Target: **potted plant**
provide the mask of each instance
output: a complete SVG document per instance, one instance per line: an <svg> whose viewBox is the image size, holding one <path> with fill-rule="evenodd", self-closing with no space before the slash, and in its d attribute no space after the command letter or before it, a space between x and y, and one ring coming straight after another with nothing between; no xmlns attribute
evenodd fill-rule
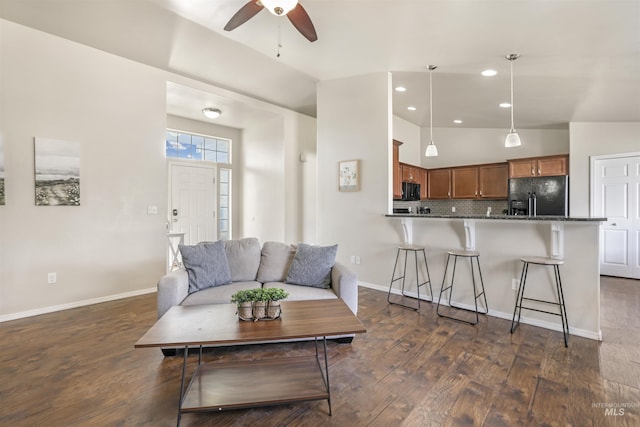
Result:
<svg viewBox="0 0 640 427"><path fill-rule="evenodd" d="M238 291L231 296L231 302L236 303L238 311L237 310L238 317L242 320L253 320L253 308L254 294L257 289L250 289L246 290L242 290Z"/></svg>
<svg viewBox="0 0 640 427"><path fill-rule="evenodd" d="M269 300L269 296L266 289L259 288L254 290L253 297L253 314L254 320L258 320L262 319L266 317L266 310L267 304Z"/></svg>
<svg viewBox="0 0 640 427"><path fill-rule="evenodd" d="M268 288L263 290L267 294L268 298L267 312L266 314L267 318L274 319L280 317L281 312L280 301L288 297L288 293L286 293L283 289L279 288Z"/></svg>

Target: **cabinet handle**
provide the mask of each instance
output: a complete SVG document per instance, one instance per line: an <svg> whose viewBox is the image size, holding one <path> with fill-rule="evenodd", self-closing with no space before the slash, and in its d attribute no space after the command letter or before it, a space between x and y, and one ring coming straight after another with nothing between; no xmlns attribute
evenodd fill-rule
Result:
<svg viewBox="0 0 640 427"><path fill-rule="evenodd" d="M538 175L541 175L541 170L542 169L538 168Z"/></svg>
<svg viewBox="0 0 640 427"><path fill-rule="evenodd" d="M480 191L480 196L482 196L482 191Z"/></svg>
<svg viewBox="0 0 640 427"><path fill-rule="evenodd" d="M535 176L535 172L533 168L531 170L531 175L534 176Z"/></svg>

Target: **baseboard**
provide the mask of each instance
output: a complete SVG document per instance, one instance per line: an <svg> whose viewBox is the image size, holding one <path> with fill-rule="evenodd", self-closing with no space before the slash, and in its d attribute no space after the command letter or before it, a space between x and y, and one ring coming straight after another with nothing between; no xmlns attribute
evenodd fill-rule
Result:
<svg viewBox="0 0 640 427"><path fill-rule="evenodd" d="M562 332L562 328L561 324L522 316L519 323L521 323L556 331ZM602 331L597 332L571 327L569 329L569 334L599 341L602 341ZM489 309L487 314L491 316L508 320L512 320L513 316L513 313L507 313ZM359 282L359 286L360 286L388 293L388 287L384 287L366 282ZM475 309L475 307L465 304L459 304L454 301L454 303L460 307L468 309ZM417 293L406 292L406 295L417 299ZM400 291L396 289L392 289L392 294L400 295ZM420 299L428 302L431 300L424 297ZM442 301L441 305L448 305L447 301Z"/></svg>
<svg viewBox="0 0 640 427"><path fill-rule="evenodd" d="M8 321L40 315L55 312L91 305L106 302L142 295L156 292L158 290L154 287L145 289L128 292L80 301L54 306L46 307L4 315L0 315L0 323Z"/></svg>

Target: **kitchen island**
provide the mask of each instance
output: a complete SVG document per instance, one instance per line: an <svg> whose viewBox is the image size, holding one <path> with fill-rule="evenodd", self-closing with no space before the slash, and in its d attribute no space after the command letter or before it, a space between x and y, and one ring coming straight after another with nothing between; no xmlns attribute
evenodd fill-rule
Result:
<svg viewBox="0 0 640 427"><path fill-rule="evenodd" d="M520 258L524 256L545 256L564 259L564 265L560 268L571 334L601 340L600 321L600 225L607 218L541 216L477 215L386 214L398 232L398 244L406 243L426 247L428 261L436 300L439 293L447 251L453 249L467 249L479 251L490 315L511 320L515 304L516 287L520 277L522 265ZM552 269L532 267L529 271L527 293L538 299L555 299ZM546 328L561 331L561 325L557 317L542 313L526 311L520 322ZM463 306L471 306L473 299L471 292L464 293L466 286L460 286L454 294L454 301ZM460 263L456 272L456 282L469 277L468 266L464 263ZM411 278L407 277L407 283L411 283Z"/></svg>

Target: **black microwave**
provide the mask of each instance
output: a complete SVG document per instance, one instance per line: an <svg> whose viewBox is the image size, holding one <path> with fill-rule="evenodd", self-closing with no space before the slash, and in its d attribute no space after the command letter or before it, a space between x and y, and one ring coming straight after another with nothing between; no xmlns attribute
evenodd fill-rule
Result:
<svg viewBox="0 0 640 427"><path fill-rule="evenodd" d="M420 184L407 182L402 182L402 201L413 201L420 200Z"/></svg>

